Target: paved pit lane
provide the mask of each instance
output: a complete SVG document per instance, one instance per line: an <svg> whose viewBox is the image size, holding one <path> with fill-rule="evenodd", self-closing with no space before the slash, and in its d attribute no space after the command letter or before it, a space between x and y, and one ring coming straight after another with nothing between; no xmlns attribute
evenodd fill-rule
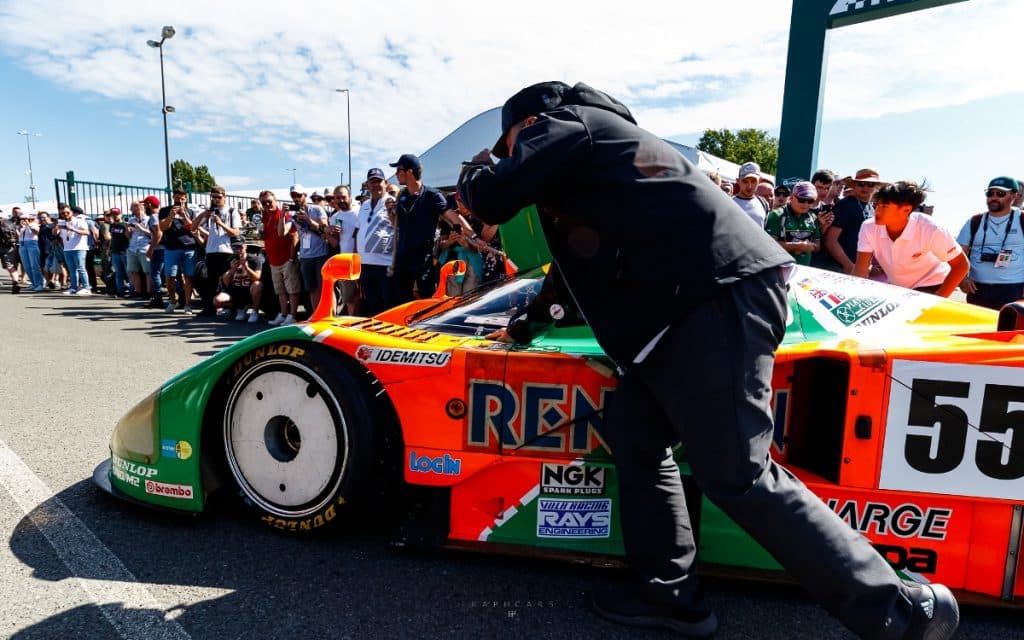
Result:
<svg viewBox="0 0 1024 640"><path fill-rule="evenodd" d="M106 457L111 428L124 411L172 375L255 329L245 325L154 311L97 296L88 299L47 294L13 296L3 292L0 301L0 638L190 638L201 639L298 637L337 638L416 637L523 638L671 638L658 631L641 632L603 622L585 608L584 591L623 577L620 572L545 561L456 552L393 551L376 522L360 522L336 536L299 540L264 529L232 506L194 518L144 510L112 499L92 485L91 470ZM722 623L718 639L824 639L852 637L794 588L715 580L706 586ZM1019 640L1024 634L1021 612L965 608L960 637L990 640Z"/></svg>

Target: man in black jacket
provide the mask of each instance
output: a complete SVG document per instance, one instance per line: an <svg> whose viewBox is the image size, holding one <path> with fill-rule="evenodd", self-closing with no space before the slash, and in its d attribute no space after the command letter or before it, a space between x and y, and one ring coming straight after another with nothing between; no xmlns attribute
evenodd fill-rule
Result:
<svg viewBox="0 0 1024 640"><path fill-rule="evenodd" d="M572 299L619 370L619 383L606 420L606 435L618 469L622 528L627 557L641 581L640 588L596 593L590 601L601 616L627 624L666 627L698 638L714 634L718 620L701 600L693 565L696 549L679 473L669 447L682 441L694 478L704 493L755 538L834 615L863 638L948 638L959 622L956 602L946 587L904 584L871 545L767 454L774 427L769 408L774 353L785 331L787 310L785 279L793 259L694 167L662 140L638 127L626 106L587 86L548 82L525 88L507 101L502 110L502 134L491 152L501 160L494 166L486 149L475 157L460 176L459 193L472 212L488 224L505 223L527 204L536 203L553 258Z"/></svg>

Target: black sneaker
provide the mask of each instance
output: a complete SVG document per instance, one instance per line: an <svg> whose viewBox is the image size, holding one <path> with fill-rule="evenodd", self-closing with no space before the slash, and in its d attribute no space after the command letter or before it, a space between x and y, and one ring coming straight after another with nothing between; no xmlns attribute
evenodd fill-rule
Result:
<svg viewBox="0 0 1024 640"><path fill-rule="evenodd" d="M626 625L669 629L685 636L696 638L704 638L712 636L718 628L717 617L709 607L700 602L689 605L670 605L652 601L636 591L619 587L593 592L589 595L590 605L598 615L611 621Z"/></svg>
<svg viewBox="0 0 1024 640"><path fill-rule="evenodd" d="M12 282L12 294L19 294L21 290L21 286L16 282Z"/></svg>
<svg viewBox="0 0 1024 640"><path fill-rule="evenodd" d="M904 581L908 588L913 605L911 621L904 636L904 640L946 640L952 637L959 624L959 613L957 601L949 589L942 584L932 584L924 585Z"/></svg>

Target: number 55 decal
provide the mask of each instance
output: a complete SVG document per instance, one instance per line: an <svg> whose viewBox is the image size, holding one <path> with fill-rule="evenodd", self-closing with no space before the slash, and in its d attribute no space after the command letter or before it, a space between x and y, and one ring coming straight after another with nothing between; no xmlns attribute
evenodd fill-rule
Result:
<svg viewBox="0 0 1024 640"><path fill-rule="evenodd" d="M948 364L930 362L894 361L879 488L994 498L1024 499L1024 369L1012 367Z"/></svg>

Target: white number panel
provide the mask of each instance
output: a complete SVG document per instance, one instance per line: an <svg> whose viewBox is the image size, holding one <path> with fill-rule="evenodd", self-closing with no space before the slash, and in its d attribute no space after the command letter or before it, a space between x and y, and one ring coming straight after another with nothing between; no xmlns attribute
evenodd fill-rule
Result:
<svg viewBox="0 0 1024 640"><path fill-rule="evenodd" d="M978 497L1024 500L1024 368L980 365L952 364L896 360L893 364L891 388L879 488Z"/></svg>

